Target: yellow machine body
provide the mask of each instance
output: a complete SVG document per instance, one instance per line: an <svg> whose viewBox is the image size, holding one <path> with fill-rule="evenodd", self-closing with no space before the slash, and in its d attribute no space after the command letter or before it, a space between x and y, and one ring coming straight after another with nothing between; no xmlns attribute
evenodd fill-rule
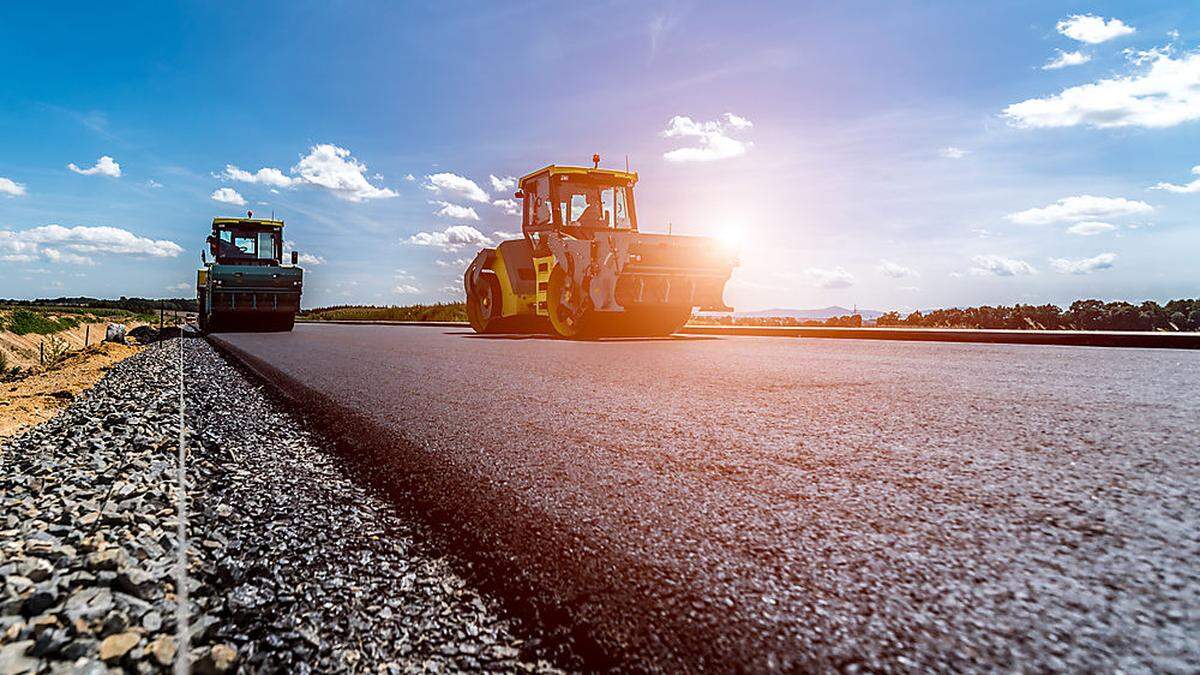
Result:
<svg viewBox="0 0 1200 675"><path fill-rule="evenodd" d="M693 308L726 309L722 292L737 261L733 252L715 238L639 232L633 190L638 180L637 172L569 166L550 165L521 177L515 197L522 200L522 238L502 242L495 248L482 249L464 272L468 318L477 332L546 332L568 338L667 335L681 327L690 318Z"/></svg>

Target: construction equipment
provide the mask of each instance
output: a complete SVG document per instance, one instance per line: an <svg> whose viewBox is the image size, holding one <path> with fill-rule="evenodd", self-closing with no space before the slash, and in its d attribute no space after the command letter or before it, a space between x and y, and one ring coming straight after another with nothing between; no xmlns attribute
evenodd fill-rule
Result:
<svg viewBox="0 0 1200 675"><path fill-rule="evenodd" d="M202 250L201 257L203 265L197 272L197 292L200 330L204 332L216 332L246 330L291 331L300 305L303 271L298 265L298 252L291 251L291 265L283 265L283 220L255 219L249 211L246 218L214 218L207 243L214 260L210 263Z"/></svg>
<svg viewBox="0 0 1200 675"><path fill-rule="evenodd" d="M592 168L550 165L521 178L515 197L522 201L522 237L480 251L464 273L467 311L472 328L478 333L547 333L575 339L626 336L666 336L678 330L688 321L693 310L733 311L723 301L724 287L737 263L735 252L717 238L639 232L633 193L638 173L599 168L599 155L595 155Z"/></svg>

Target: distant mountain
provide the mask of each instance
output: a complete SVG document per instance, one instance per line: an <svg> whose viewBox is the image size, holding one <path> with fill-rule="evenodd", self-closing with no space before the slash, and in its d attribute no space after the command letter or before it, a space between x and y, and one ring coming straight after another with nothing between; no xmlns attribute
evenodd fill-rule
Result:
<svg viewBox="0 0 1200 675"><path fill-rule="evenodd" d="M830 306L825 308L813 309L791 309L777 308L733 313L735 317L750 317L754 318L771 317L822 320L840 316L845 316L853 314L854 310L839 306ZM881 316L884 312L868 309L860 309L856 312L861 315L864 320L872 320Z"/></svg>

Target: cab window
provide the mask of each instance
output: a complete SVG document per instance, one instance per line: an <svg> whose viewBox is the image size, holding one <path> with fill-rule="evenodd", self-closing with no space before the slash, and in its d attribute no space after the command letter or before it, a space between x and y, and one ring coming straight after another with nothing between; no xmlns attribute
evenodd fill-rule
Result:
<svg viewBox="0 0 1200 675"><path fill-rule="evenodd" d="M534 227L548 227L552 221L552 214L549 196L549 177L543 176L532 183L527 199L531 213L531 222Z"/></svg>
<svg viewBox="0 0 1200 675"><path fill-rule="evenodd" d="M632 222L629 216L629 211L626 202L626 194L627 190L624 188L616 188L612 190L607 190L602 193L606 213L611 214L613 219L612 226L618 229L632 229Z"/></svg>
<svg viewBox="0 0 1200 675"><path fill-rule="evenodd" d="M570 204L570 214L565 222L578 221L580 220L588 206L585 195L581 194L572 194Z"/></svg>
<svg viewBox="0 0 1200 675"><path fill-rule="evenodd" d="M275 255L274 233L270 232L258 232L257 253L258 259L274 259Z"/></svg>
<svg viewBox="0 0 1200 675"><path fill-rule="evenodd" d="M255 237L252 235L238 235L233 237L233 244L243 255L254 256L257 250Z"/></svg>

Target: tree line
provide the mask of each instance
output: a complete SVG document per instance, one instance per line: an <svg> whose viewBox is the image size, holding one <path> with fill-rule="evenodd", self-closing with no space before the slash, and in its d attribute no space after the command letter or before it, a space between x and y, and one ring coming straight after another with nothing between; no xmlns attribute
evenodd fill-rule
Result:
<svg viewBox="0 0 1200 675"><path fill-rule="evenodd" d="M1148 300L1136 305L1125 301L1106 302L1094 299L1074 301L1066 311L1053 304L1037 305L989 306L940 309L924 313L916 311L903 316L897 312L889 312L876 319L877 327L893 326L945 328L1067 330L1158 331L1200 330L1200 299L1185 299L1171 300L1164 305Z"/></svg>
<svg viewBox="0 0 1200 675"><path fill-rule="evenodd" d="M54 308L60 311L68 311L72 308L89 309L116 309L128 311L137 314L146 314L157 313L160 307L168 311L176 311L193 312L197 311L197 302L195 298L158 299L122 296L118 299L101 299L82 296L70 297L46 298L31 300L0 300L0 305L16 307L39 307Z"/></svg>
<svg viewBox="0 0 1200 675"><path fill-rule="evenodd" d="M382 306L343 305L308 309L299 313L301 317L312 320L355 320L378 321L467 321L467 316L465 303L440 303L431 305Z"/></svg>

